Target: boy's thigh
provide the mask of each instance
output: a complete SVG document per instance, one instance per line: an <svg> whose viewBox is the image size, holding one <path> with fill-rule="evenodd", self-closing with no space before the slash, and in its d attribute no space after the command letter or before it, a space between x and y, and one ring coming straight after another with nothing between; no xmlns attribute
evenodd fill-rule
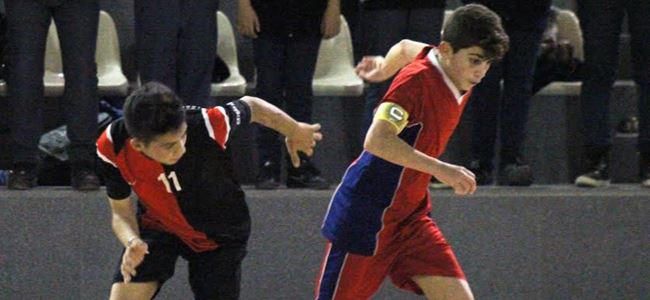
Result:
<svg viewBox="0 0 650 300"><path fill-rule="evenodd" d="M424 293L429 300L438 299L446 299L469 300L473 299L473 295L469 286L466 280L452 277L432 276L417 276L412 278Z"/></svg>
<svg viewBox="0 0 650 300"><path fill-rule="evenodd" d="M345 250L332 245L328 243L321 273L319 276L316 292L319 300L335 299L340 300L350 299L351 300L368 299L378 290L388 273L389 267L391 263L391 257L382 254L371 256L363 256L350 253Z"/></svg>
<svg viewBox="0 0 650 300"><path fill-rule="evenodd" d="M441 277L464 280L465 275L453 252L451 247L446 240L444 236L435 223L426 216L406 227L403 233L407 238L399 242L400 250L391 268L390 273L391 279L396 286L423 295L423 291L418 284L412 278L427 276Z"/></svg>
<svg viewBox="0 0 650 300"><path fill-rule="evenodd" d="M222 245L216 249L200 253L189 253L183 257L187 259L189 267L189 280L191 287L196 299L238 299L240 291L241 271L241 265L246 253L246 245Z"/></svg>

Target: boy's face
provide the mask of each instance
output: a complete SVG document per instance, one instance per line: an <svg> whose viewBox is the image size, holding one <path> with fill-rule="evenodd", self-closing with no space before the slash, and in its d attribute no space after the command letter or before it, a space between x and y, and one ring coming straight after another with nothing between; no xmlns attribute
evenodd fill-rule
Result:
<svg viewBox="0 0 650 300"><path fill-rule="evenodd" d="M187 124L184 122L178 130L156 136L153 140L146 144L145 143L134 138L130 141L132 145L136 150L141 152L148 157L160 163L167 165L172 165L178 162L185 153L186 151L185 145L187 138Z"/></svg>
<svg viewBox="0 0 650 300"><path fill-rule="evenodd" d="M443 42L439 45L439 50L441 63L446 73L458 89L462 91L467 91L481 81L489 69L492 61L486 59L483 49L477 46L461 49L454 53L450 44Z"/></svg>

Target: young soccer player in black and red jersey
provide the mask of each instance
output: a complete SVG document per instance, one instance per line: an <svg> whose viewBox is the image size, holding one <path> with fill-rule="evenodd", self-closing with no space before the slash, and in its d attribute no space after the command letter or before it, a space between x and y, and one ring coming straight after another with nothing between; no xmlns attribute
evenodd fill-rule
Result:
<svg viewBox="0 0 650 300"><path fill-rule="evenodd" d="M238 299L239 294L241 262L246 253L246 245L250 230L250 218L243 191L236 179L227 143L233 131L240 125L255 122L273 129L286 136L286 143L293 165L300 165L299 151L311 156L315 143L321 139L320 126L297 122L276 107L258 98L247 97L212 108L184 107L182 101L169 89L160 83L147 83L128 97L124 106L124 118L113 122L98 139L97 148L112 213L112 227L118 239L125 247L120 260L119 267L114 276L110 299L151 299L167 279L173 275L176 260L180 256L188 261L190 284L196 299ZM138 209L137 214L130 199L132 190L137 198Z"/></svg>

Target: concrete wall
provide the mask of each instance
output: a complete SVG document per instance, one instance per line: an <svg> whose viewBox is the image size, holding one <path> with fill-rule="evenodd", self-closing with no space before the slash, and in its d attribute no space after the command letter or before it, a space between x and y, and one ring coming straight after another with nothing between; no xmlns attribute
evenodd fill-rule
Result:
<svg viewBox="0 0 650 300"><path fill-rule="evenodd" d="M454 196L448 191L434 193L434 217L452 245L466 273L477 299L646 299L650 292L650 218L650 198L647 190L636 186L618 185L608 189L587 190L564 186L529 188L525 189L483 188L474 196L462 198ZM106 299L110 286L110 279L119 258L120 247L111 232L109 210L103 192L81 193L59 188L41 188L28 192L0 190L0 299ZM248 190L247 194L253 220L253 232L243 267L241 299L297 300L312 299L313 284L324 249L324 242L318 231L332 191L321 192L284 190L265 192ZM181 259L174 278L165 285L158 299L192 299L187 280L186 264ZM423 299L396 289L387 281L375 299Z"/></svg>

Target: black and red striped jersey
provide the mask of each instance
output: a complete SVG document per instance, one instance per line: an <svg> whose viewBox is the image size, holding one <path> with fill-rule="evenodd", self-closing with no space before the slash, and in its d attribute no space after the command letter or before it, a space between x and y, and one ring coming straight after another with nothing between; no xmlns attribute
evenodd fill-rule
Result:
<svg viewBox="0 0 650 300"><path fill-rule="evenodd" d="M107 194L111 199L126 199L133 191L138 197L138 222L141 227L168 232L177 236L196 252L200 252L215 249L219 243L230 242L246 242L250 232L250 217L244 194L235 176L230 153L226 146L230 136L237 127L250 122L250 107L244 101L236 100L225 105L211 108L187 108L186 113L187 130L186 153L175 165L164 165L149 158L132 147L123 119L116 120L102 133L97 142L97 152L101 160L99 169L105 181Z"/></svg>

